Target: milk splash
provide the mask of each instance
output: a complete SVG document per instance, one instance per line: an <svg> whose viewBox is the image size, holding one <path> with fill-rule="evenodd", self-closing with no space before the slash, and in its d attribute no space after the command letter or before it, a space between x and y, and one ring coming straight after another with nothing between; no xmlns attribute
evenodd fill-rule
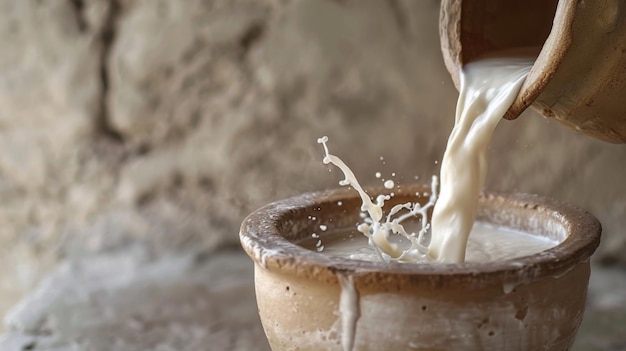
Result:
<svg viewBox="0 0 626 351"><path fill-rule="evenodd" d="M383 261L388 262L392 260L403 261L425 261L428 251L428 247L425 243L427 239L426 235L429 228L427 212L433 207L437 199L438 178L433 175L431 183L431 194L428 202L423 206L418 202L410 202L394 205L384 217L383 208L384 202L391 199L391 194L381 194L377 196L374 203L361 186L350 168L338 157L330 153L327 144L329 138L325 136L318 139L318 143L323 145L325 153L323 164L333 164L343 172L345 178L338 183L343 186L351 186L358 192L362 201L361 209L365 214L363 223L357 226L358 231L368 238L369 245L373 247ZM407 232L402 224L407 218L421 216L421 229L417 232ZM405 251L389 241L390 234L400 234L412 244Z"/></svg>
<svg viewBox="0 0 626 351"><path fill-rule="evenodd" d="M432 261L448 263L464 263L468 239L476 217L478 198L486 179L488 147L495 128L518 94L534 60L520 57L498 57L480 60L467 64L461 73L461 86L455 119L455 124L448 141L441 168L441 195L436 207L438 179L432 176L432 193L428 203L423 206L410 202L394 206L384 219L382 209L385 201L390 199L391 195L378 195L374 203L363 190L353 173L342 160L328 152L327 137L318 138L318 143L323 144L325 152L324 164L332 163L343 171L345 178L339 185L350 185L358 192L362 200L361 210L368 214L357 229L367 237L369 243L384 261ZM422 229L417 233L407 233L401 222L407 218L418 215L422 217ZM404 251L388 240L391 233L400 234L411 242L411 247ZM434 207L433 212L431 236L425 245L425 236L428 231L427 209ZM393 188L391 181L384 188ZM398 215L403 210L408 213Z"/></svg>

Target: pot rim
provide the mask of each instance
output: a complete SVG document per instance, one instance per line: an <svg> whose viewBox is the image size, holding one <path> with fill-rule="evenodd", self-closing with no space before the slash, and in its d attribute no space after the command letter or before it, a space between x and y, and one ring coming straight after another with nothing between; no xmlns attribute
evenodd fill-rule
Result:
<svg viewBox="0 0 626 351"><path fill-rule="evenodd" d="M507 260L484 262L471 262L459 264L445 263L412 263L367 261L328 256L305 248L288 240L280 233L280 229L288 217L307 210L311 211L324 205L357 199L358 195L353 189L340 188L306 193L271 203L253 212L244 219L240 231L240 241L247 254L262 268L273 271L336 281L337 274L351 275L362 285L379 285L384 281L413 285L426 285L437 287L449 284L450 280L456 281L458 286L475 287L490 285L495 281L524 281L546 276L558 277L566 273L579 263L588 261L600 242L601 224L592 214L582 209L550 198L522 193L505 193L491 192L483 193L479 200L479 208L493 208L501 210L516 210L516 216L528 220L538 215L562 225L567 234L565 239L553 248L531 255ZM418 191L430 191L430 187L422 184L412 184L395 191L396 197L409 196ZM377 194L389 191L381 187L365 188L369 194Z"/></svg>

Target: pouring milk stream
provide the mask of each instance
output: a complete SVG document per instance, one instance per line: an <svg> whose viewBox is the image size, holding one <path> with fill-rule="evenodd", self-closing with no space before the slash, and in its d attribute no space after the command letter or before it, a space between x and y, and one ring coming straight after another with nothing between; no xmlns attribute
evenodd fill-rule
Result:
<svg viewBox="0 0 626 351"><path fill-rule="evenodd" d="M487 152L495 128L517 95L533 63L532 58L503 56L486 58L466 64L461 75L461 86L455 118L455 125L450 135L442 163L440 177L441 182L439 195L437 195L437 178L433 180L431 200L422 207L418 203L397 205L384 218L382 207L391 195L379 195L374 201L365 193L352 172L339 158L329 153L325 137L317 140L325 146L324 163L332 163L343 171L345 178L339 184L352 186L360 195L363 202L362 209L368 216L357 229L364 235L379 257L387 261L391 260L420 262L429 261L447 263L461 263L465 261L469 237L475 222L477 202L487 175ZM525 234L522 241L529 250L527 254L535 253L555 245ZM401 223L406 219L420 214L423 226L415 233L409 233ZM469 248L482 251L487 246L492 250L501 250L506 245L477 243ZM411 244L404 248L390 240L392 233L401 235ZM434 205L431 223L427 225L427 210ZM481 241L490 242L489 235L478 235ZM484 256L502 257L495 252ZM426 236L430 228L430 241Z"/></svg>

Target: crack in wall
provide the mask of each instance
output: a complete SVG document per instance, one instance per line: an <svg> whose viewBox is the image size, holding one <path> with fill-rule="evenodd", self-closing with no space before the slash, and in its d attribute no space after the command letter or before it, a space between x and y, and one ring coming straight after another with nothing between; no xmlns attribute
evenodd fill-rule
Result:
<svg viewBox="0 0 626 351"><path fill-rule="evenodd" d="M239 45L242 51L241 56L245 59L252 48L255 45L260 41L265 33L265 23L260 21L254 23L249 26L239 39Z"/></svg>
<svg viewBox="0 0 626 351"><path fill-rule="evenodd" d="M388 3L393 17L397 25L398 29L402 35L406 35L407 31L407 17L405 11L406 11L403 7L399 0L389 0Z"/></svg>
<svg viewBox="0 0 626 351"><path fill-rule="evenodd" d="M120 143L124 141L123 135L113 128L110 124L110 113L108 105L108 101L110 89L110 77L109 66L111 54L111 49L115 40L117 27L117 21L121 11L121 6L118 0L109 0L109 8L106 17L100 36L101 47L99 72L101 84L100 106L97 118L97 126L99 133L108 139ZM78 1L82 3L82 0L71 0L74 2Z"/></svg>
<svg viewBox="0 0 626 351"><path fill-rule="evenodd" d="M76 16L76 21L78 29L81 33L86 31L88 26L88 24L85 17L84 10L84 0L70 0L70 3L74 9Z"/></svg>

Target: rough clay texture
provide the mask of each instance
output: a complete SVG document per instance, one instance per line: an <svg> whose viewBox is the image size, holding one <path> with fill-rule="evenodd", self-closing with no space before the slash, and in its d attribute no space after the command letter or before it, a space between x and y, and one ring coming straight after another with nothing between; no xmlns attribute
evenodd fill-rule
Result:
<svg viewBox="0 0 626 351"><path fill-rule="evenodd" d="M395 171L397 183L427 180L436 172L452 124L456 93L442 62L438 40L438 1L384 0L374 1L340 0L54 0L0 0L0 83L0 316L61 262L75 262L93 254L113 254L136 244L150 257L161 251L181 255L191 250L210 253L219 248L237 246L238 225L246 213L272 200L305 191L336 186L340 174L321 165L322 152L315 138L328 134L331 150L345 160L365 184L378 182L373 173L381 171L386 179ZM515 122L503 121L495 136L487 188L494 190L534 192L586 207L602 220L605 235L597 259L603 262L626 262L626 236L622 230L626 208L626 147L599 142L575 133L530 112Z"/></svg>

